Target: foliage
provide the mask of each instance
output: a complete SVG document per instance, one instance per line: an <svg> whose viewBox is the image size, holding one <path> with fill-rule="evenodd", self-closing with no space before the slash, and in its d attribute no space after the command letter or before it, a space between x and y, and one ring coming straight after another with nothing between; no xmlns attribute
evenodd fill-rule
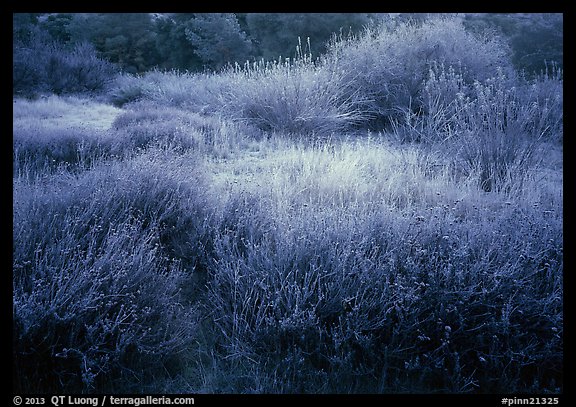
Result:
<svg viewBox="0 0 576 407"><path fill-rule="evenodd" d="M55 41L66 43L89 41L96 47L99 57L119 65L126 72L141 73L155 68L200 71L205 68L216 69L230 63L263 58L268 61L296 57L297 38L310 38L312 55L316 58L325 54L329 48L327 44L332 35L358 35L365 27L383 24L392 29L405 25L421 26L439 18L455 18L463 21L466 31L481 35L497 35L510 46L513 64L517 70L526 70L528 75L538 74L552 63L562 68L563 50L562 46L563 24L562 14L555 13L512 13L508 14L480 13L452 14L444 13L92 13L15 13L13 17L14 25L14 39L28 38L31 28L42 30ZM214 53L214 48L225 52Z"/></svg>
<svg viewBox="0 0 576 407"><path fill-rule="evenodd" d="M512 52L512 61L517 70L524 70L530 76L537 75L544 71L553 64L561 68L563 64L563 15L559 13L485 13L481 14L473 13L466 15L464 23L469 30L477 32L486 32L492 30L502 33L504 38L509 41Z"/></svg>
<svg viewBox="0 0 576 407"><path fill-rule="evenodd" d="M383 17L377 14L357 13L306 13L302 14L280 13L77 13L73 14L61 13L27 14L14 14L14 38L26 38L31 27L45 32L53 41L71 44L88 40L94 45L100 57L119 66L125 72L142 73L155 68L201 71L206 68L218 69L227 64L257 58L276 59L281 55L285 57L294 57L295 45L298 37L313 37L312 53L317 56L326 51L325 43L333 32L360 30L363 25Z"/></svg>
<svg viewBox="0 0 576 407"><path fill-rule="evenodd" d="M156 40L156 46L159 56L159 67L167 70L192 71L198 71L202 69L203 61L195 52L191 44L186 35L186 24L192 18L193 14L181 13L173 13L160 16L155 20L155 29L157 33Z"/></svg>
<svg viewBox="0 0 576 407"><path fill-rule="evenodd" d="M198 211L176 196L186 190L184 186L177 187L166 171L160 171L155 157L150 157L88 171L76 178L61 174L45 184L15 182L14 239L13 316L14 388L20 391L49 392L97 392L114 389L118 391L143 391L179 365L177 355L189 347L194 337L195 315L179 292L187 278L178 262L174 260L172 239L184 226L179 211L194 217Z"/></svg>
<svg viewBox="0 0 576 407"><path fill-rule="evenodd" d="M58 42L63 43L68 43L72 40L72 36L70 32L70 24L74 18L74 14L62 13L57 13L55 14L50 14L46 17L40 20L38 25L49 34L51 38Z"/></svg>
<svg viewBox="0 0 576 407"><path fill-rule="evenodd" d="M31 40L31 36L37 34L37 27L39 14L35 13L12 13L12 19L13 41L15 43L27 43Z"/></svg>
<svg viewBox="0 0 576 407"><path fill-rule="evenodd" d="M111 64L97 57L92 46L87 43L78 43L69 48L61 44L37 37L33 37L28 43L14 43L13 50L13 93L30 96L45 92L58 94L69 93L94 93L104 90L114 74L114 69Z"/></svg>
<svg viewBox="0 0 576 407"><path fill-rule="evenodd" d="M354 36L335 38L330 47L329 58L333 60L333 64L348 75L346 82L353 83L367 102L361 107L378 123L385 124L396 118L407 109L416 113L423 108L418 102L424 90L423 86L431 65L438 63L459 68L463 74L465 81L483 80L493 75L498 69L510 70L505 47L495 38L479 38L467 32L459 21L453 18L439 18L430 20L422 24L402 23L392 29L382 25L377 28L369 28L360 36Z"/></svg>
<svg viewBox="0 0 576 407"><path fill-rule="evenodd" d="M252 44L246 34L241 30L236 17L233 13L204 13L197 14L187 23L185 31L186 37L194 47L194 52L208 65L213 68L218 69L228 63L241 62L247 60L251 52Z"/></svg>
<svg viewBox="0 0 576 407"><path fill-rule="evenodd" d="M94 13L89 14L75 14L68 28L73 41L90 41L98 52L100 56L110 62L115 64L124 71L134 73L149 69L158 63L158 56L156 50L156 34L154 30L154 24L150 15L146 13Z"/></svg>
<svg viewBox="0 0 576 407"><path fill-rule="evenodd" d="M363 27L379 17L368 13L247 13L245 16L247 29L258 49L257 57L267 60L275 60L281 58L293 58L297 57L296 48L298 38L310 39L311 47L309 51L315 58L326 52L326 44L333 33L345 32L359 32Z"/></svg>

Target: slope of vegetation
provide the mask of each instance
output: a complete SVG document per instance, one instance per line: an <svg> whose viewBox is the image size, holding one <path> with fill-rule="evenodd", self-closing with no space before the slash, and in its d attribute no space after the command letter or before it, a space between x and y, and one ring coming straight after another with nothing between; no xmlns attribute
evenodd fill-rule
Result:
<svg viewBox="0 0 576 407"><path fill-rule="evenodd" d="M506 45L496 37L478 36L450 17L369 27L360 34L334 36L322 58L313 59L307 41L298 42L296 58L231 65L217 73L150 72L137 76L124 74L107 83L97 100L77 96L15 101L13 112L13 389L19 393L116 393L561 393L563 389L563 72L558 68L529 79L516 73Z"/></svg>

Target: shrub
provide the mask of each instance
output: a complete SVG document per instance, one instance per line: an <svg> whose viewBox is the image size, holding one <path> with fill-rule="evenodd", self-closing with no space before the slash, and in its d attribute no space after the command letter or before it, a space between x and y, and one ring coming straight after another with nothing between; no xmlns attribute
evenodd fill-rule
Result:
<svg viewBox="0 0 576 407"><path fill-rule="evenodd" d="M359 104L359 94L355 93L343 79L342 73L328 66L316 67L309 56L302 53L295 61L259 62L231 67L218 74L182 74L175 72L151 72L140 78L121 78L112 92L112 100L117 104L127 101L146 100L165 106L176 107L202 114L216 114L264 131L306 135L313 134L327 135L351 128L365 120L364 114L355 107Z"/></svg>
<svg viewBox="0 0 576 407"><path fill-rule="evenodd" d="M78 127L62 128L64 129L36 126L25 128L15 128L13 132L13 173L23 175L25 171L30 175L51 171L61 166L83 168L88 168L98 161L110 156L114 153L119 153L119 143L104 131Z"/></svg>
<svg viewBox="0 0 576 407"><path fill-rule="evenodd" d="M121 107L126 104L140 100L143 96L144 92L143 91L144 82L142 81L141 77L125 73L121 73L115 77L111 84L109 91L107 93L107 98L114 106Z"/></svg>
<svg viewBox="0 0 576 407"><path fill-rule="evenodd" d="M234 123L228 120L211 116L206 116L179 108L164 106L144 101L130 105L131 109L118 116L113 124L113 128L118 131L118 135L135 149L145 148L151 146L160 146L169 147L173 152L191 149L221 157L230 156L234 150L241 148L251 139L255 140L261 138L259 132L238 123Z"/></svg>
<svg viewBox="0 0 576 407"><path fill-rule="evenodd" d="M180 362L173 356L189 347L194 327L194 317L190 310L182 306L178 295L183 279L182 271L175 265L167 263L159 255L157 231L153 226L145 228L138 219L128 219L109 226L108 233L101 242L95 235L85 236L87 246L79 247L74 222L79 219L48 213L59 224L65 237L58 244L43 248L37 248L33 257L15 259L15 272L13 300L14 312L13 318L14 390L21 392L58 392L143 391L155 380L163 377L156 369L172 369Z"/></svg>
<svg viewBox="0 0 576 407"><path fill-rule="evenodd" d="M162 72L155 69L141 76L123 75L118 77L109 93L112 103L119 106L132 102L143 101L150 101L163 106L176 107L204 114L219 112L222 105L221 101L227 81L224 76L195 73L196 74L182 73L175 71Z"/></svg>
<svg viewBox="0 0 576 407"><path fill-rule="evenodd" d="M467 392L496 393L512 387L527 392L558 391L562 378L562 219L559 189L549 203L544 188L538 196L535 180L529 189L507 194L478 194L473 186L450 177L449 171L433 170L414 145L388 152L384 146L362 145L291 147L272 156L265 171L257 170L262 187L238 186L225 201L213 245L213 261L208 269L207 298L203 308L209 317L203 329L208 336L202 357L213 371L210 383L221 392L306 393L412 393L416 392L463 393ZM503 372L496 379L492 372Z"/></svg>
<svg viewBox="0 0 576 407"><path fill-rule="evenodd" d="M430 392L451 393L474 392L499 392L511 386L531 392L541 385L555 392L561 380L561 291L561 245L556 220L543 232L539 210L534 210L527 221L522 221L510 212L490 221L455 222L451 210L439 209L429 222L420 217L406 218L399 214L361 213L362 209L347 210L308 207L297 216L281 215L248 198L231 206L237 214L232 227L215 238L216 261L210 272L208 312L211 320L215 356L224 391L254 391L287 393ZM496 382L491 374L496 370L503 373Z"/></svg>
<svg viewBox="0 0 576 407"><path fill-rule="evenodd" d="M332 59L334 64L346 74L344 81L351 84L351 89L357 89L366 101L362 105L363 111L372 115L374 120L386 125L392 119L400 117L407 108L416 113L421 107L419 101L424 89L424 82L433 63L440 63L460 69L467 83L477 80L481 81L495 74L497 67L501 67L508 72L511 68L506 47L495 38L484 37L480 38L466 31L460 22L455 19L445 18L429 19L421 24L406 22L389 29L383 24L375 28L367 28L362 35L333 39L328 58Z"/></svg>
<svg viewBox="0 0 576 407"><path fill-rule="evenodd" d="M180 165L168 162L161 152L149 152L123 164L101 165L76 177L60 172L42 183L30 184L18 178L14 182L13 277L14 326L14 388L22 392L72 392L143 391L156 388L163 379L183 368L182 360L178 355L189 348L194 338L197 318L191 305L192 298L182 296L183 287L191 293L190 278L196 268L206 262L202 251L205 217L201 213L207 205L199 183L199 169L182 171Z"/></svg>
<svg viewBox="0 0 576 407"><path fill-rule="evenodd" d="M36 42L32 41L29 45L15 45L13 52L13 93L28 96L46 92L58 94L69 93L91 93L103 91L115 73L113 66L109 63L98 58L92 46L86 43L79 43L68 49L64 46L54 42L50 43Z"/></svg>
<svg viewBox="0 0 576 407"><path fill-rule="evenodd" d="M500 69L497 75L482 81L466 82L461 71L442 65L433 65L426 80L420 102L423 113L417 114L407 108L402 119L393 120L393 134L398 140L441 144L458 170L469 176L477 177L479 186L485 191L499 190L508 191L512 188L522 188L524 182L537 162L537 143L542 140L561 140L563 132L563 95L561 73L556 73L528 81L521 78L507 77Z"/></svg>

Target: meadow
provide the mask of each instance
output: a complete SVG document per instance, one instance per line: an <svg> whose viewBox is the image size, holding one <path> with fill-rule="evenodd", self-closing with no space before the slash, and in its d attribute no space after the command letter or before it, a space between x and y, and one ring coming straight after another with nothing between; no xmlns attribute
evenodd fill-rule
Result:
<svg viewBox="0 0 576 407"><path fill-rule="evenodd" d="M334 38L327 55L314 60L302 40L296 58L231 66L217 73L153 72L115 77L101 95L49 95L35 99L14 98L13 111L13 389L20 393L508 393L561 394L563 387L563 72L552 68L531 80L511 68L502 42L469 34L456 20L440 19L417 25L406 23L394 29L372 28L356 36Z"/></svg>

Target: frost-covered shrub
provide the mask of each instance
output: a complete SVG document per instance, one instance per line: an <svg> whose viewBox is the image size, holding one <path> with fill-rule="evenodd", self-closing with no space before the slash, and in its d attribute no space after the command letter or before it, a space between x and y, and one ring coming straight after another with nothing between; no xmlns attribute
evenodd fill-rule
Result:
<svg viewBox="0 0 576 407"><path fill-rule="evenodd" d="M218 74L191 74L172 72L151 72L139 78L131 77L120 77L111 93L114 104L138 101L149 101L162 106L176 107L204 115L209 114L219 115L268 132L280 132L305 135L314 134L324 135L348 129L365 120L365 115L358 108L361 95L346 82L342 72L327 66L316 66L309 56L302 56L295 61L257 62L229 68Z"/></svg>
<svg viewBox="0 0 576 407"><path fill-rule="evenodd" d="M24 128L14 128L13 133L13 168L16 175L21 171L28 171L30 174L49 171L63 165L87 168L96 161L121 151L120 143L103 130L77 127L63 128L52 128L39 126Z"/></svg>
<svg viewBox="0 0 576 407"><path fill-rule="evenodd" d="M182 290L197 266L204 262L202 251L204 229L202 212L207 206L200 184L198 168L183 175L174 161L164 161L159 153L150 152L125 163L104 164L77 177L64 173L56 175L42 183L29 183L19 178L14 183L13 276L13 324L14 388L22 392L56 392L147 391L183 366L179 354L188 349L194 339L197 320L189 299L182 296Z"/></svg>
<svg viewBox="0 0 576 407"><path fill-rule="evenodd" d="M143 87L144 89L145 84L141 77L124 73L118 75L113 81L107 94L108 100L114 105L120 107L124 106L126 104L140 100L144 94Z"/></svg>
<svg viewBox="0 0 576 407"><path fill-rule="evenodd" d="M520 213L512 208L491 215L488 206L469 213L468 219L458 219L458 209L439 204L424 215L412 217L394 211L378 210L370 211L363 205L345 207L302 203L300 194L293 194L291 204L303 208L292 217L282 205L276 213L267 203L281 197L240 196L229 202L225 225L214 241L215 262L210 269L206 310L211 315L209 329L212 346L209 353L214 359L222 391L248 391L290 393L329 392L437 392L441 393L498 392L511 385L532 392L541 385L556 392L561 379L562 354L561 329L562 256L561 217L542 219L540 207ZM494 371L504 372L495 379Z"/></svg>
<svg viewBox="0 0 576 407"><path fill-rule="evenodd" d="M13 325L13 364L18 374L14 376L14 388L24 392L88 392L110 389L127 389L136 385L144 386L158 373L153 371L179 362L174 356L188 346L192 337L194 318L191 311L180 304L179 291L184 275L177 265L165 262L159 252L158 231L153 227L144 227L141 220L129 218L112 225L96 224L96 229L87 236L87 245L81 245L75 237L78 232L74 217L69 215L48 213L62 230L64 237L58 243L46 247L38 246L31 257L17 257L14 262ZM101 241L98 237L99 227L108 229ZM20 244L22 236L16 236L16 243Z"/></svg>
<svg viewBox="0 0 576 407"><path fill-rule="evenodd" d="M383 24L375 28L367 28L362 35L336 39L332 41L328 58L341 70L345 73L345 81L354 84L351 88L358 89L367 101L363 105L363 110L372 115L374 119L386 124L389 120L401 116L407 108L416 113L422 108L419 102L430 67L438 63L457 68L463 73L463 78L467 83L477 80L483 80L495 74L498 66L507 71L512 70L506 46L495 38L484 37L480 38L466 31L461 23L457 19L439 18L429 20L421 24L406 22L389 29Z"/></svg>
<svg viewBox="0 0 576 407"><path fill-rule="evenodd" d="M228 81L224 75L193 73L184 73L176 71L169 71L165 72L154 70L140 76L126 75L119 75L108 94L112 103L119 106L138 101L148 101L165 106L182 108L203 114L219 112L222 104L221 99L226 92Z"/></svg>
<svg viewBox="0 0 576 407"><path fill-rule="evenodd" d="M540 141L557 141L563 139L563 93L561 72L545 75L528 81L520 77L509 77L499 68L494 76L481 81L466 82L463 71L435 63L431 68L418 101L421 107L420 114L407 108L399 118L392 120L393 133L397 140L442 145L459 172L478 178L479 185L483 191L508 190L513 186L520 188L539 158L536 150Z"/></svg>

